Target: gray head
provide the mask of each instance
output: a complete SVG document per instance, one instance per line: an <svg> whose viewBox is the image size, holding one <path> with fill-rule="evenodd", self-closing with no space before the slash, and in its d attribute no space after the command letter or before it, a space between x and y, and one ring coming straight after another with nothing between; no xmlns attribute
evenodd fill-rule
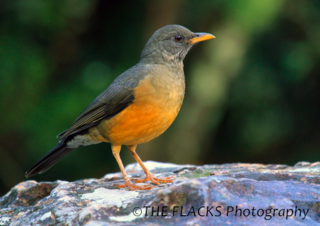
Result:
<svg viewBox="0 0 320 226"><path fill-rule="evenodd" d="M212 35L207 33L194 33L182 26L178 25L168 25L161 28L154 33L147 43L142 52L140 62L151 63L164 63L179 62L183 61L183 60L190 49L195 43L213 38L216 38Z"/></svg>

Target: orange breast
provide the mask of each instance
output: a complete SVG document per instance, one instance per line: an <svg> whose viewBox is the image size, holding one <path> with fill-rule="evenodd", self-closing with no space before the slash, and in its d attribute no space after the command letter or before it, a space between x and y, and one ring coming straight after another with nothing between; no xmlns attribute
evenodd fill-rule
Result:
<svg viewBox="0 0 320 226"><path fill-rule="evenodd" d="M134 103L127 108L114 118L111 123L106 123L106 129L108 132L108 136L111 143L118 144L130 145L142 143L147 142L158 136L166 130L172 123L177 116L177 112L168 111L164 111L156 106L152 105L146 106L142 104L136 104Z"/></svg>
<svg viewBox="0 0 320 226"><path fill-rule="evenodd" d="M98 136L95 136L97 140L110 142L114 144L127 145L131 145L148 142L163 133L172 123L176 117L181 107L183 97L168 98L161 90L156 90L147 79L141 83L135 91L135 98L134 102L121 112L114 117L99 124L94 130Z"/></svg>

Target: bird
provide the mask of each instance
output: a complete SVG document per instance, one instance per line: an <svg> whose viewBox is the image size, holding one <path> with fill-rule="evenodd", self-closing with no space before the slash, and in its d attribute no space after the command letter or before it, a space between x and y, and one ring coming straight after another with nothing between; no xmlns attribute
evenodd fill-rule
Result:
<svg viewBox="0 0 320 226"><path fill-rule="evenodd" d="M59 140L57 144L25 173L26 178L45 172L70 152L79 147L106 142L110 143L112 152L118 164L124 179L124 184L117 184L118 189L128 187L131 191L140 190L148 190L154 187L150 184L136 184L148 181L156 185L173 182L173 177L156 178L145 166L135 150L138 144L145 143L159 136L172 124L179 112L185 95L185 81L183 61L191 47L196 43L214 38L214 35L207 33L195 33L180 25L166 25L155 32L148 41L141 54L139 62L116 78L105 91L98 96L89 104L68 129L58 135ZM147 176L143 179L130 180L126 172L120 157L121 146L127 146L128 150L139 164Z"/></svg>

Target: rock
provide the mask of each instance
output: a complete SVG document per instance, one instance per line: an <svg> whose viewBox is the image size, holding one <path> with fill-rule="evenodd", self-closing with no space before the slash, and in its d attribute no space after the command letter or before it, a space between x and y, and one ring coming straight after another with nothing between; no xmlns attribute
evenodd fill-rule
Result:
<svg viewBox="0 0 320 226"><path fill-rule="evenodd" d="M123 182L121 173L108 174L102 179L88 179L71 182L64 181L48 182L25 181L15 186L4 196L0 200L0 225L126 225L139 225L143 224L154 225L170 224L187 225L211 225L215 224L230 225L318 225L320 214L320 163L301 162L292 167L284 165L234 164L196 166L192 165L180 165L152 162L148 161L146 165L157 177L175 176L176 178L172 184L155 185L154 189L145 191L130 191L126 188L122 189L115 188L114 184ZM130 164L125 168L131 177L143 177L144 173L137 164Z"/></svg>

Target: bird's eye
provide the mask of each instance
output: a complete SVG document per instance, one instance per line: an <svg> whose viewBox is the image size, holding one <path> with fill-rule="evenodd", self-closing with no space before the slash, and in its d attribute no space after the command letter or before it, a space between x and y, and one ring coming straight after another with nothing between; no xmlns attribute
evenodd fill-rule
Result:
<svg viewBox="0 0 320 226"><path fill-rule="evenodd" d="M182 36L180 35L176 35L174 38L176 42L180 42L182 40Z"/></svg>

